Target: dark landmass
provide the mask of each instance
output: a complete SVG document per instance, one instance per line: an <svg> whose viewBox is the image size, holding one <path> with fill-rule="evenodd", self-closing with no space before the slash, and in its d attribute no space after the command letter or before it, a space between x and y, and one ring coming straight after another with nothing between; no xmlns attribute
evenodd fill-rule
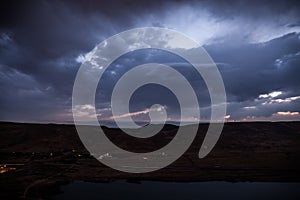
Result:
<svg viewBox="0 0 300 200"><path fill-rule="evenodd" d="M234 182L241 181L280 182L300 182L300 122L274 122L226 123L220 139L210 154L202 159L198 159L198 153L207 129L208 125L204 124L199 125L198 133L192 145L184 155L168 167L154 172L141 174L132 174L116 171L102 164L89 154L82 144L78 136L74 125L36 124L29 124L2 122L0 126L1 141L0 146L0 158L1 162L0 177L0 189L1 199L13 199L24 198L28 199L45 198L59 192L59 187L75 180L97 182L107 182L120 179L125 179L132 182L138 182L144 180L173 181L230 181ZM162 147L172 140L178 127L166 124L162 131L153 137L146 139L139 139L126 135L120 130L103 127L104 131L111 141L124 149L136 152L148 152Z"/></svg>

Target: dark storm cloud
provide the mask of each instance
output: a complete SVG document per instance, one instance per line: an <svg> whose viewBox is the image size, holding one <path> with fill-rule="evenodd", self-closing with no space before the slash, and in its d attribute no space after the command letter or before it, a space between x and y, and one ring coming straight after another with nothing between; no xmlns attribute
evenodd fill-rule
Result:
<svg viewBox="0 0 300 200"><path fill-rule="evenodd" d="M226 85L228 86L227 91L230 94L238 101L242 101L252 99L252 100L260 94L267 93L277 90L286 90L290 89L295 91L299 90L299 81L298 76L300 68L298 66L300 61L299 59L300 43L299 34L292 33L283 37L272 40L262 44L248 44L233 48L223 45L209 46L206 48L215 61L216 62L225 63L228 65L219 65Z"/></svg>
<svg viewBox="0 0 300 200"><path fill-rule="evenodd" d="M228 104L228 113L235 119L240 119L248 116L265 117L269 117L276 112L285 111L299 111L299 100L288 102L279 102L287 98L300 96L300 82L299 78L300 70L300 34L292 33L279 38L275 39L265 43L253 44L242 44L234 47L223 44L219 44L206 46L207 50L217 64L223 78L226 89ZM203 109L201 113L204 118L208 118L210 101L206 87L202 79L192 67L183 60L171 54L151 50L136 52L120 58L114 63L104 77L102 92L106 94L103 98L108 102L115 83L126 71L136 65L147 63L159 62L173 67L181 73L189 80L199 99L200 105ZM171 112L178 113L178 102L172 101L172 97L162 90L154 87L150 88L138 92L133 98L135 107L134 111L142 110L153 104L151 98L168 107ZM272 93L279 90L282 94L273 99L272 103L266 103L269 99L259 99L259 95ZM162 99L166 101L160 101L156 99ZM158 76L162 75L157 72ZM111 72L114 72L112 76Z"/></svg>
<svg viewBox="0 0 300 200"><path fill-rule="evenodd" d="M75 60L78 55L89 51L100 41L104 39L108 36L131 27L133 10L139 10L135 4L125 3L125 10L124 7L124 2L117 2L108 4L100 1L90 2L74 1L35 1L27 2L12 1L1 4L0 32L1 31L0 45L1 82L1 90L6 94L1 97L1 120L33 120L41 119L43 115L50 120L55 120L57 116L49 115L49 113L57 113L66 111L70 111L70 101L73 83L79 64ZM26 90L19 86L26 86ZM17 85L11 82L19 82ZM148 5L147 9L151 9Z"/></svg>
<svg viewBox="0 0 300 200"><path fill-rule="evenodd" d="M273 91L282 91L282 99L300 95L299 82L299 55L300 49L299 34L289 32L299 26L299 1L241 1L136 1L132 0L120 1L9 1L1 4L0 13L0 57L1 77L0 120L50 120L70 120L71 97L74 78L79 67L78 56L83 55L88 52L97 44L109 36L131 28L152 25L170 27L194 36L206 45L205 47L218 65L223 77L228 95L228 113L237 119L250 115L259 116L270 116L277 111L298 111L298 100L287 103L275 103L268 105L261 105L263 100L255 101L260 94L267 94ZM105 88L99 96L99 110L109 107L109 95L113 86L112 82L132 66L153 61L170 64L186 75L193 84L204 110L204 116L209 117L209 100L205 86L187 65L171 56L154 54L153 59L149 53L147 57L143 54L135 54L134 58L120 60L121 67L110 68L106 75ZM214 19L215 27L221 25L222 29L215 32L210 30L202 36L197 27L200 23L190 25L189 17L193 21L201 20L203 10L209 12L208 18L202 19ZM148 88L147 92L143 91L136 95L136 106L132 110L144 109L150 102L139 103L149 91L154 94L153 99L158 98L157 88ZM165 95L165 103L169 102L169 110L175 117L176 113L176 101L172 101L172 95ZM253 33L255 40L265 40L278 38L267 42L250 44L246 38ZM230 32L232 23L237 23L237 29L235 33ZM243 108L256 105L257 109L248 110ZM264 32L256 27L267 27ZM188 6L187 10L183 10L180 16L180 9Z"/></svg>
<svg viewBox="0 0 300 200"><path fill-rule="evenodd" d="M53 94L55 91L50 87L46 87L41 84L28 75L6 66L0 66L1 71L0 76L0 83L1 97L0 101L1 111L1 116L4 120L33 121L51 121L55 116L58 110L62 108L66 105L65 99Z"/></svg>
<svg viewBox="0 0 300 200"><path fill-rule="evenodd" d="M202 1L198 2L198 3L206 6L217 15L224 17L230 17L228 18L234 17L237 15L243 15L246 17L252 17L256 18L269 16L274 18L274 14L279 15L285 15L289 12L295 12L295 14L300 15L298 14L300 3L296 0L289 1L283 0L274 1L270 0L255 0L251 1L233 0L228 1Z"/></svg>
<svg viewBox="0 0 300 200"><path fill-rule="evenodd" d="M220 62L219 67L222 74L226 89L228 101L228 111L234 119L238 119L249 116L258 116L269 117L276 112L285 111L299 111L299 100L289 102L285 102L278 100L266 104L267 99L262 99L258 100L259 95L264 94L268 94L275 91L279 91L283 93L273 99L283 99L300 96L300 83L299 79L300 69L300 34L292 33L279 38L275 39L265 43L240 45L239 47L231 48L225 45L218 45L207 47L209 53L214 58L215 62ZM250 109L245 109L245 107L250 107Z"/></svg>

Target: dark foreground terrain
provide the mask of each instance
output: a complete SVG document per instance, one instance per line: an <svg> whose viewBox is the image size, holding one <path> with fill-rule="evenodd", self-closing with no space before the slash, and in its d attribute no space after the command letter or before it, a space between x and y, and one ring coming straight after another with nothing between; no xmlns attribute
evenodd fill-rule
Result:
<svg viewBox="0 0 300 200"><path fill-rule="evenodd" d="M227 123L217 144L210 154L202 159L198 159L198 153L207 129L207 125L203 124L199 126L198 134L192 145L184 155L174 163L163 169L151 173L139 174L122 173L105 166L99 162L86 151L81 142L73 125L35 124L7 123L3 121L0 125L1 140L0 145L0 189L1 199L13 199L24 198L28 199L47 198L60 191L60 186L74 181L107 182L115 180L125 179L130 182L137 182L147 180L186 182L201 181L227 181L236 182L240 181L261 182L300 182L300 122L279 122L273 123L269 122L251 123ZM148 152L162 147L172 140L178 127L171 125L166 125L160 133L148 139L138 139L128 136L118 129L103 128L107 136L116 144L125 149L136 152Z"/></svg>

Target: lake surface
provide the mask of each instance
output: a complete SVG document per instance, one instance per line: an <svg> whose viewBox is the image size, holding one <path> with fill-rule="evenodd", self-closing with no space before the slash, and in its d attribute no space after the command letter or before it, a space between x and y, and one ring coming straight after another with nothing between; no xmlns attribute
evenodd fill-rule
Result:
<svg viewBox="0 0 300 200"><path fill-rule="evenodd" d="M236 183L226 182L194 182L190 183L168 182L143 181L140 183L131 183L124 181L118 181L107 183L94 183L77 181L65 186L61 188L64 193L58 195L53 198L55 200L60 200L73 199L71 200L87 199L92 200L97 199L103 199L107 200L112 199L132 200L137 199L149 200L172 199L172 200L179 199L190 200L195 199L199 200L201 199L212 200L216 199L233 200L237 199L240 200L256 200L260 199L264 200L273 199L287 200L291 199L300 200L300 183L286 183L252 182L240 182Z"/></svg>

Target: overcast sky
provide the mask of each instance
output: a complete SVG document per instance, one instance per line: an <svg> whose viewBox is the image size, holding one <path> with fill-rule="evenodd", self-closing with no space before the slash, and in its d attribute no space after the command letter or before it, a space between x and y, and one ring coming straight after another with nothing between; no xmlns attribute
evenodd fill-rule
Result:
<svg viewBox="0 0 300 200"><path fill-rule="evenodd" d="M247 121L266 120L300 120L300 6L298 1L156 1L137 0L116 1L52 1L8 1L0 6L0 121L48 122L72 122L72 89L76 74L87 53L107 37L132 28L151 26L170 28L181 32L196 40L211 56L220 71L224 81L227 97L227 113L229 120ZM201 108L201 120L210 119L210 100L201 77L197 77L190 65L174 55L156 50L140 50L121 57L108 68L103 78L104 85L97 89L96 108L99 120L111 120L110 98L112 90L118 79L127 71L136 65L151 62L167 64L175 68L187 77L197 94ZM149 85L139 89L132 98L130 109L135 120L143 120L148 118L147 110L154 102L165 106L170 120L178 120L178 102L172 93L162 86ZM82 111L88 116L91 108L87 105Z"/></svg>

